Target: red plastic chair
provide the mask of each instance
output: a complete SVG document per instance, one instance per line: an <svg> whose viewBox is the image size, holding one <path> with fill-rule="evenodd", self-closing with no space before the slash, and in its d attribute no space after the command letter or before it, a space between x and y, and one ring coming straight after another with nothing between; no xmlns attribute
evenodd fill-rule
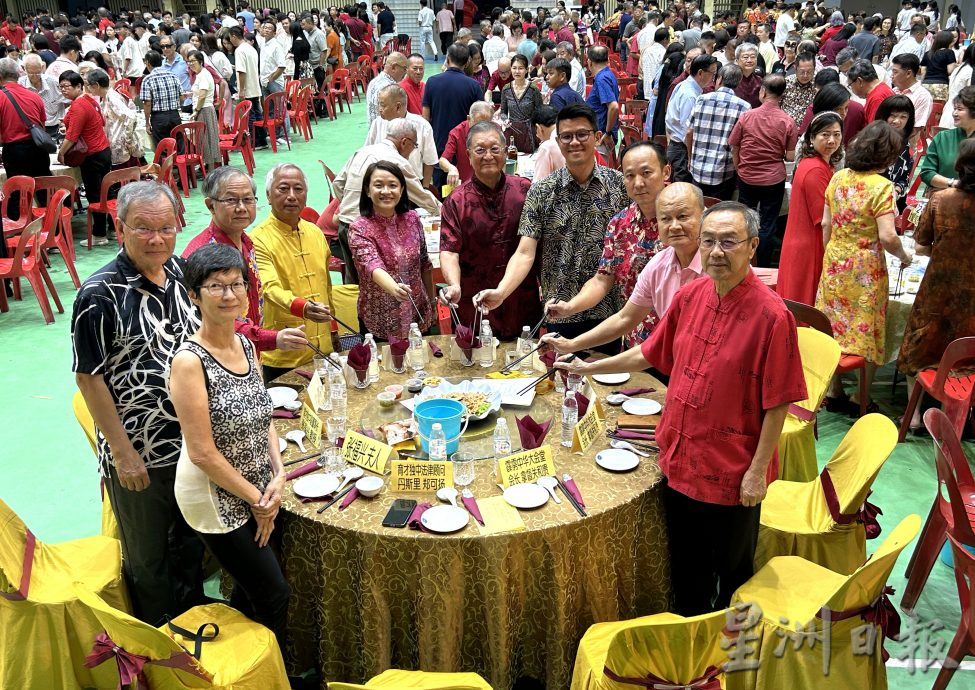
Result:
<svg viewBox="0 0 975 690"><path fill-rule="evenodd" d="M153 163L159 165L164 159L176 155L177 144L176 139L172 137L168 137L160 140L156 147L154 155Z"/></svg>
<svg viewBox="0 0 975 690"><path fill-rule="evenodd" d="M925 369L919 372L899 430L898 442L902 442L906 435L911 418L923 392L927 393L939 401L952 424L958 437L962 434L969 411L975 401L975 375L960 376L951 376L951 372L961 363L975 361L975 337L964 337L955 340L946 348L937 369Z"/></svg>
<svg viewBox="0 0 975 690"><path fill-rule="evenodd" d="M931 112L925 125L925 129L921 136L933 137L935 128L941 129L938 126L942 116L946 101L936 100L932 102Z"/></svg>
<svg viewBox="0 0 975 690"><path fill-rule="evenodd" d="M286 125L286 116L288 112L286 95L283 91L268 95L263 102L263 117L254 121L252 125L252 133L259 127L267 129L267 135L273 153L277 153L277 128L280 127L283 132L289 151L291 150L290 138Z"/></svg>
<svg viewBox="0 0 975 690"><path fill-rule="evenodd" d="M630 99L622 102L621 113L619 119L621 123L630 125L642 131L644 124L646 114L648 110L649 102L645 100L635 99Z"/></svg>
<svg viewBox="0 0 975 690"><path fill-rule="evenodd" d="M61 255L75 288L80 289L81 285L74 263L74 250L70 228L72 214L71 203L71 193L68 189L60 188L48 195L48 201L46 206L38 217L44 220L40 235L41 249L48 265L50 265L49 250L57 249ZM19 242L19 238L11 238L7 240L8 250L13 250ZM72 177L66 178L74 183Z"/></svg>
<svg viewBox="0 0 975 690"><path fill-rule="evenodd" d="M250 176L254 174L255 165L248 124L248 119L252 104L248 101L243 101L235 107L233 133L225 135L220 135L219 145L225 165L229 164L229 154L233 152L240 152L245 166Z"/></svg>
<svg viewBox="0 0 975 690"><path fill-rule="evenodd" d="M35 191L35 182L33 177L19 175L7 178L3 185L2 192L2 204L0 204L0 214L3 218L3 233L5 238L14 236L20 233L33 219L32 208L33 198ZM18 220L13 220L9 213L9 205L13 194L17 195Z"/></svg>
<svg viewBox="0 0 975 690"><path fill-rule="evenodd" d="M708 196L703 196L703 202L706 209L719 203L721 200L717 198Z"/></svg>
<svg viewBox="0 0 975 690"><path fill-rule="evenodd" d="M333 198L336 196L334 190L333 183L336 176L335 174L323 160L319 159L319 163L321 164L326 181L329 194L329 198Z"/></svg>
<svg viewBox="0 0 975 690"><path fill-rule="evenodd" d="M975 557L959 540L949 534L955 567L954 571L961 609L961 620L944 662L931 690L945 690L959 664L965 656L975 654Z"/></svg>
<svg viewBox="0 0 975 690"><path fill-rule="evenodd" d="M916 547L908 564L905 575L909 579L901 601L901 607L908 611L913 609L937 559L948 534L970 546L975 546L975 481L960 442L947 415L936 407L925 412L924 423L934 441L938 484L934 501Z"/></svg>
<svg viewBox="0 0 975 690"><path fill-rule="evenodd" d="M335 70L331 77L331 81L328 90L328 99L332 104L333 114L335 111L335 105L337 101L340 112L342 109L342 101L344 100L348 106L349 113L351 114L351 86L349 82L349 73L347 69L340 68Z"/></svg>
<svg viewBox="0 0 975 690"><path fill-rule="evenodd" d="M24 228L19 237L12 258L0 258L0 279L9 279L13 281L14 297L18 300L22 299L19 278L26 278L33 290L47 324L54 323L54 316L45 289L45 283L51 293L60 314L65 312L49 275L44 267L43 261L38 258L41 254L40 243L40 234L44 219L36 219ZM10 311L5 290L0 289L0 312Z"/></svg>
<svg viewBox="0 0 975 690"><path fill-rule="evenodd" d="M318 227L322 230L326 238L331 241L336 241L338 237L337 215L340 201L336 196L329 203L325 209L315 222Z"/></svg>
<svg viewBox="0 0 975 690"><path fill-rule="evenodd" d="M124 91L131 94L132 87L132 83L130 79L126 78L123 78L116 81L113 87L116 91Z"/></svg>
<svg viewBox="0 0 975 690"><path fill-rule="evenodd" d="M96 212L108 214L111 218L113 228L117 217L117 201L109 198L109 193L112 187L116 185L123 186L129 183L139 181L141 177L141 170L138 166L111 171L102 179L100 201L93 203L89 203L87 213L87 249L92 249L92 215Z"/></svg>
<svg viewBox="0 0 975 690"><path fill-rule="evenodd" d="M189 186L196 187L195 167L199 167L204 177L207 173L202 154L203 150L206 125L202 122L188 122L172 128L172 137L178 141L181 136L183 137L183 153L177 153L175 162L180 174L180 182L185 196L189 198Z"/></svg>
<svg viewBox="0 0 975 690"><path fill-rule="evenodd" d="M635 125L625 124L619 124L620 130L622 136L623 146L629 146L644 139L641 132Z"/></svg>
<svg viewBox="0 0 975 690"><path fill-rule="evenodd" d="M310 118L310 109L309 104L311 96L311 91L309 87L302 87L292 101L292 107L288 112L293 131L300 132L306 141L314 138Z"/></svg>

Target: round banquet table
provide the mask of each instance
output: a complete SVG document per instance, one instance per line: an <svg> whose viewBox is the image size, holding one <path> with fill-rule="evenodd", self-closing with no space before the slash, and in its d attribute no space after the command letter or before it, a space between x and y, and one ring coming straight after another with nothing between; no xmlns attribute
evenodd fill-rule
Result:
<svg viewBox="0 0 975 690"><path fill-rule="evenodd" d="M294 672L317 664L325 681L362 681L388 668L479 672L495 689L508 690L521 675L539 678L550 688L568 688L579 640L590 625L665 611L669 600L669 568L661 491L662 475L654 457L643 459L635 471L615 475L596 466L595 453L609 446L604 433L581 455L559 445L560 397L552 391L536 397L530 408L504 408L515 449L521 446L513 415L531 414L536 421L555 420L545 441L553 448L556 471L572 474L586 502L588 517L582 519L565 498L532 511L519 511L526 530L482 536L473 517L462 531L447 535L380 526L395 497L437 504L434 494L396 494L387 487L374 499L359 498L341 513L336 505L319 514L320 503L301 504L287 483L283 505L283 560L291 591L287 661ZM380 381L363 390L348 388L348 421L369 428L411 416L404 406L380 409L374 398L387 384L402 383L411 375L381 371ZM499 368L503 350L513 347L502 343L493 368L464 367L445 358L430 357L425 372L454 380L482 377ZM460 447L480 455L490 455L496 414L467 430ZM478 500L499 495L492 458L476 462L475 479L470 488ZM665 387L648 374L636 374L623 386L653 386L657 390L648 396L663 403ZM298 420L275 419L280 434L298 426ZM292 371L277 382L303 386L306 381ZM618 409L604 404L608 426L614 427ZM592 382L600 398L614 389ZM283 459L301 455L291 443ZM442 349L448 354L448 338L436 337Z"/></svg>

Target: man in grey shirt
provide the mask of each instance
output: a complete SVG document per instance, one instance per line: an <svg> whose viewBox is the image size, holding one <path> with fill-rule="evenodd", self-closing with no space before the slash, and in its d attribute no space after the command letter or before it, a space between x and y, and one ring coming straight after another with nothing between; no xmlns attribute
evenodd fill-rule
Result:
<svg viewBox="0 0 975 690"><path fill-rule="evenodd" d="M879 38L874 31L878 29L879 22L876 17L871 16L864 19L862 30L849 39L848 46L856 49L860 57L875 63L879 62L880 54L880 42Z"/></svg>
<svg viewBox="0 0 975 690"><path fill-rule="evenodd" d="M316 27L310 13L306 13L301 16L300 23L310 47L309 58L309 64L314 68L314 76L320 89L326 77L326 60L328 55L326 38L324 33Z"/></svg>

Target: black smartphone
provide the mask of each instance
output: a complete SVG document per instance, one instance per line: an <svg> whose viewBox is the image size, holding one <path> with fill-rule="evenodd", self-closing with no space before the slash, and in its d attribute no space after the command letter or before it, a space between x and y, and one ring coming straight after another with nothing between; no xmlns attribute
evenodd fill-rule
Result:
<svg viewBox="0 0 975 690"><path fill-rule="evenodd" d="M396 499L393 503L390 509L382 521L382 526L401 528L405 526L417 504L416 500L408 499Z"/></svg>

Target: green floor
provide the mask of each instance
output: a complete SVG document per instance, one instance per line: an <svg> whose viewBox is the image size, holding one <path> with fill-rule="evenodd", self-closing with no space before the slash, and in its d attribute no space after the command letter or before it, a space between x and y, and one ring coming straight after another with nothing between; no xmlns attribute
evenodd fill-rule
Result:
<svg viewBox="0 0 975 690"><path fill-rule="evenodd" d="M0 396L4 409L3 485L0 496L18 512L42 541L55 542L96 534L100 526L100 501L94 457L72 414L71 399L75 389L71 368L69 325L74 289L59 257L54 257L52 276L66 310L52 326L45 325L33 295L25 284L25 300L11 303L10 313L0 314ZM311 142L297 141L290 152L257 152L257 185L262 191L264 174L277 162L292 161L304 168L310 183L309 206L321 210L326 190L319 159L337 172L365 137L365 102L353 104L353 114L341 114L335 122L321 121L314 129L315 137ZM886 535L907 513L926 515L935 492L931 440L918 438L896 447L875 484L872 499L884 512L880 519ZM941 621L945 629L935 634L934 640L950 640L959 622L959 606L954 581L948 568L938 563L917 606L922 622ZM908 672L908 660L937 656L938 647L927 652L888 642L893 663L903 667L889 669L890 688L930 688L936 672ZM819 463L825 462L853 421L824 411L820 416ZM177 252L209 222L209 216L197 189L187 201L187 228L177 238ZM902 383L892 403L889 370L882 371L874 391L885 413L900 415L905 399ZM78 251L77 269L83 279L110 260L116 250L112 246ZM902 573L911 552L906 550L889 582L897 590L896 603L906 582ZM951 689L975 688L975 674L970 669L957 672ZM84 216L75 216L75 233L79 238L84 232ZM258 210L258 219L265 217L269 210L265 202ZM975 457L971 443L965 445L970 457ZM905 662L894 661L905 651ZM440 67L430 64L428 75ZM236 155L231 162L241 164Z"/></svg>

